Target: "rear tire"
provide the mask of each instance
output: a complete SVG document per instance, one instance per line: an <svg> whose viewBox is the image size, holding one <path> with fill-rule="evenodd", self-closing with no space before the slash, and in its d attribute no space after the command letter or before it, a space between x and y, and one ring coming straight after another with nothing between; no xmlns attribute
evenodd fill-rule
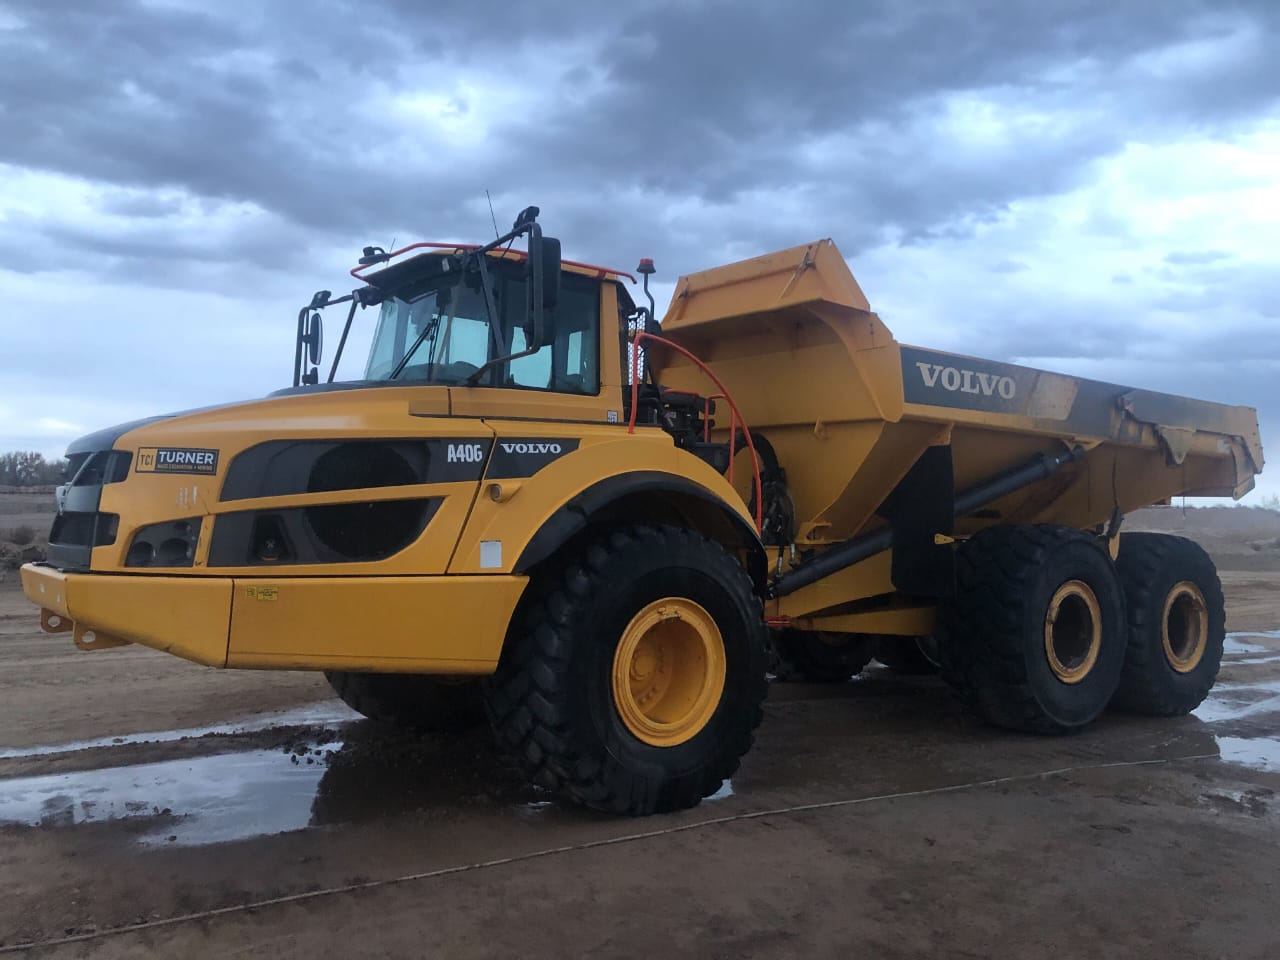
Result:
<svg viewBox="0 0 1280 960"><path fill-rule="evenodd" d="M761 603L740 565L723 548L690 530L643 524L616 531L536 576L508 637L496 674L485 683L485 704L500 744L513 754L532 780L598 810L635 815L672 811L695 805L732 774L752 742L766 693L765 634Z"/></svg>
<svg viewBox="0 0 1280 960"><path fill-rule="evenodd" d="M931 637L883 636L876 647L875 658L895 673L907 675L929 675L937 673L939 664L936 641Z"/></svg>
<svg viewBox="0 0 1280 960"><path fill-rule="evenodd" d="M971 712L988 722L1005 728L1040 733L1063 733L1083 728L1102 712L1117 689L1125 650L1124 600L1111 557L1091 537L1071 529L1044 525L989 527L959 547L957 562L957 599L940 607L937 633L942 675Z"/></svg>
<svg viewBox="0 0 1280 960"><path fill-rule="evenodd" d="M875 652L876 642L874 636L830 633L790 629L774 634L773 644L779 660L775 670L780 681L799 680L814 683L844 683L861 672L871 660Z"/></svg>
<svg viewBox="0 0 1280 960"><path fill-rule="evenodd" d="M1213 561L1201 547L1189 539L1164 534L1136 533L1121 535L1117 567L1126 598L1128 627L1126 654L1120 686L1113 703L1119 709L1138 714L1158 716L1186 715L1205 699L1218 675L1225 636L1225 607L1222 589Z"/></svg>
<svg viewBox="0 0 1280 960"><path fill-rule="evenodd" d="M325 675L334 691L349 707L374 721L419 732L459 732L482 724L485 720L479 682L473 679L441 677L417 674L393 674L326 671Z"/></svg>

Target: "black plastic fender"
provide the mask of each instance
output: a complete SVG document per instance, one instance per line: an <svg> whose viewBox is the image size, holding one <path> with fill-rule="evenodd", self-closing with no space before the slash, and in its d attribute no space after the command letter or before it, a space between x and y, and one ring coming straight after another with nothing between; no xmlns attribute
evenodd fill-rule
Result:
<svg viewBox="0 0 1280 960"><path fill-rule="evenodd" d="M686 478L657 471L638 471L604 479L581 491L554 512L528 542L518 558L513 572L523 574L551 556L587 527L614 519L663 519L663 514L673 514L708 537L725 545L742 549L747 559L747 572L758 590L763 592L767 583L767 556L756 530L735 510L717 494Z"/></svg>

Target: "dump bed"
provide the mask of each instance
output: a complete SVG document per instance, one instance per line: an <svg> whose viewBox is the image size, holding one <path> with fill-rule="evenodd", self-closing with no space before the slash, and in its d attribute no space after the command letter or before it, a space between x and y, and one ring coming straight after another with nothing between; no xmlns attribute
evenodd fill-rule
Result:
<svg viewBox="0 0 1280 960"><path fill-rule="evenodd" d="M1052 456L1080 446L1084 455L1052 476L1016 490L956 523L961 534L992 523L1052 522L1083 529L1102 524L1115 515L1181 495L1239 497L1251 489L1264 460L1255 411L901 344L873 311L832 241L822 241L681 278L662 324L664 335L704 358L734 397L752 431L765 435L778 454L796 508L797 542L817 545L844 540L883 524L882 505L927 449L948 447L955 491L965 490L1041 454ZM664 386L705 392L705 384L687 360L655 345L649 359ZM727 437L728 421L722 416L718 428Z"/></svg>

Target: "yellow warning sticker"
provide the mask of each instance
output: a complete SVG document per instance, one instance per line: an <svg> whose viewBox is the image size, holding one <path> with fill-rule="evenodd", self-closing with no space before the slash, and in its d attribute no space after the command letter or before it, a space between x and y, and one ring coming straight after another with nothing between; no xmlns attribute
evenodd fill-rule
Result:
<svg viewBox="0 0 1280 960"><path fill-rule="evenodd" d="M278 598L278 587L274 586L256 585L246 587L246 594L252 599L260 601L276 601Z"/></svg>

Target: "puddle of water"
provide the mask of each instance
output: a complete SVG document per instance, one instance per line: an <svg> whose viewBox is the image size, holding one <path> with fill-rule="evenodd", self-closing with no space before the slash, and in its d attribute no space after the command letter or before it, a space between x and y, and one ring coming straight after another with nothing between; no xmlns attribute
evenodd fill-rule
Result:
<svg viewBox="0 0 1280 960"><path fill-rule="evenodd" d="M1251 716L1273 712L1280 712L1280 680L1256 683L1219 684L1203 702L1191 714L1207 723L1236 720ZM1271 694L1261 699L1249 699L1251 693Z"/></svg>
<svg viewBox="0 0 1280 960"><path fill-rule="evenodd" d="M734 792L731 780L727 779L722 782L719 789L714 793L706 797L704 801L712 801L725 799L733 796Z"/></svg>
<svg viewBox="0 0 1280 960"><path fill-rule="evenodd" d="M324 702L290 710L232 720L208 726L157 731L21 748L0 749L0 760L64 754L82 750L105 748L127 744L168 742L211 735L249 733L278 727L299 726L318 726L333 727L350 721L362 719L360 715L337 700Z"/></svg>
<svg viewBox="0 0 1280 960"><path fill-rule="evenodd" d="M1225 634L1223 651L1224 655L1266 653L1275 653L1274 648L1260 644L1248 642L1250 638L1280 638L1280 631L1239 631Z"/></svg>
<svg viewBox="0 0 1280 960"><path fill-rule="evenodd" d="M1217 790L1215 793L1202 796L1201 800L1214 799L1225 799L1241 805L1249 795L1245 791L1223 790Z"/></svg>
<svg viewBox="0 0 1280 960"><path fill-rule="evenodd" d="M1280 741L1266 738L1252 738L1216 736L1223 761L1266 771L1280 771Z"/></svg>
<svg viewBox="0 0 1280 960"><path fill-rule="evenodd" d="M548 792L528 782L509 758L493 749L487 730L437 739L389 735L387 731L356 723L344 728L341 740L320 744L317 737L286 750L247 750L66 773L0 779L0 822L55 827L133 819L138 825L134 835L145 845L202 845L281 833L324 824L362 822L432 809L541 810L552 805Z"/></svg>
<svg viewBox="0 0 1280 960"><path fill-rule="evenodd" d="M1192 715L1207 723L1212 723L1242 719L1252 716L1274 712L1280 712L1280 694L1259 701L1249 702L1233 701L1223 697L1211 696L1192 712Z"/></svg>
<svg viewBox="0 0 1280 960"><path fill-rule="evenodd" d="M282 751L254 751L77 772L0 780L0 822L60 826L172 814L180 820L163 823L139 836L140 843L199 845L280 833L305 828L311 820L312 804L325 771L327 756L342 745L333 743L312 748L311 763Z"/></svg>

